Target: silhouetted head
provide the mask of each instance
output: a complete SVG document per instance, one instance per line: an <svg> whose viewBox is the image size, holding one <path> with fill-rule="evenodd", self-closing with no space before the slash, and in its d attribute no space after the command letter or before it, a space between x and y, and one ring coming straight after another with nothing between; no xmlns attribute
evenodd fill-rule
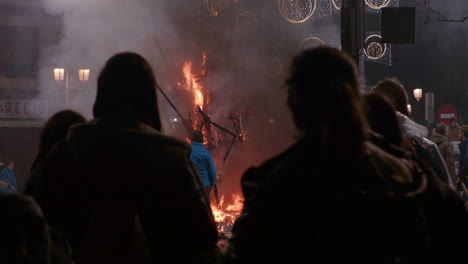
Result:
<svg viewBox="0 0 468 264"><path fill-rule="evenodd" d="M40 138L40 150L50 150L54 144L65 137L67 133L69 128L73 125L86 122L86 118L79 113L72 110L64 110L57 112L49 118L42 128Z"/></svg>
<svg viewBox="0 0 468 264"><path fill-rule="evenodd" d="M319 138L328 142L352 138L354 142L360 143L366 135L367 127L359 101L359 97L357 65L349 55L335 48L322 46L305 50L293 58L286 84L288 88L288 105L291 110L296 126L307 135Z"/></svg>
<svg viewBox="0 0 468 264"><path fill-rule="evenodd" d="M404 87L397 79L391 78L386 78L378 83L373 89L373 93L379 94L389 101L395 110L405 115L409 115L408 108L408 95Z"/></svg>
<svg viewBox="0 0 468 264"><path fill-rule="evenodd" d="M98 118L112 118L139 121L151 126L159 131L161 130L161 124L157 100L156 87L156 82L153 71L149 63L143 57L138 54L130 52L123 52L115 55L110 58L102 70L98 78L97 95L93 110L94 116Z"/></svg>
<svg viewBox="0 0 468 264"><path fill-rule="evenodd" d="M10 169L11 170L15 169L14 168L14 161L12 160L7 160L5 163L5 167Z"/></svg>
<svg viewBox="0 0 468 264"><path fill-rule="evenodd" d="M458 121L456 117L452 116L449 121L450 126L455 127L458 123Z"/></svg>
<svg viewBox="0 0 468 264"><path fill-rule="evenodd" d="M371 93L363 96L363 106L364 112L366 116L370 126L373 131L385 137L388 141L396 146L401 146L403 138L402 129L400 125L399 121L394 109L388 101L378 94Z"/></svg>
<svg viewBox="0 0 468 264"><path fill-rule="evenodd" d="M191 140L192 142L203 143L203 133L201 131L197 130L196 130L192 133L191 138Z"/></svg>
<svg viewBox="0 0 468 264"><path fill-rule="evenodd" d="M69 128L73 125L86 122L85 117L78 113L72 110L61 110L50 117L44 125L41 131L40 138L38 155L36 157L31 167L33 168L39 163L58 141L65 138L67 134Z"/></svg>
<svg viewBox="0 0 468 264"><path fill-rule="evenodd" d="M0 226L2 226L2 239L0 239L0 263L6 263L45 264L49 263L49 230L39 207L31 197L26 195L13 193L0 193L0 208L2 208L2 217L0 217Z"/></svg>
<svg viewBox="0 0 468 264"><path fill-rule="evenodd" d="M435 132L441 135L447 135L448 131L448 127L444 122L440 122L438 123L437 123L435 128Z"/></svg>

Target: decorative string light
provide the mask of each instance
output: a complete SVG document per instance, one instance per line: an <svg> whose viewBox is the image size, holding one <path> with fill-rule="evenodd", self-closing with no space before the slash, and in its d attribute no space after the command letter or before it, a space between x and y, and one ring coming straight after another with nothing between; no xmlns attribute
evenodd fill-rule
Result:
<svg viewBox="0 0 468 264"><path fill-rule="evenodd" d="M392 0L365 0L366 3L370 8L375 9L380 9L384 7L388 6L391 1Z"/></svg>
<svg viewBox="0 0 468 264"><path fill-rule="evenodd" d="M333 5L337 10L341 10L342 8L342 0L331 0L331 1Z"/></svg>
<svg viewBox="0 0 468 264"><path fill-rule="evenodd" d="M382 37L380 35L374 34L366 38L364 52L367 57L372 60L376 60L382 58L387 51L387 45L385 44L382 45L381 42Z"/></svg>
<svg viewBox="0 0 468 264"><path fill-rule="evenodd" d="M278 0L278 7L281 14L288 22L293 23L302 23L310 19L314 13L316 8L316 0Z"/></svg>
<svg viewBox="0 0 468 264"><path fill-rule="evenodd" d="M325 43L324 41L317 37L310 36L312 37L308 37L301 41L301 42L298 47L298 51L304 50L305 49L314 47L322 45L326 44Z"/></svg>

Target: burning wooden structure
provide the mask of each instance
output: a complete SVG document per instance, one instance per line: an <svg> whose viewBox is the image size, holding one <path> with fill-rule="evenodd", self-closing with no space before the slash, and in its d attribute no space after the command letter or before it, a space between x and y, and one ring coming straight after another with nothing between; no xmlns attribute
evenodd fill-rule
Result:
<svg viewBox="0 0 468 264"><path fill-rule="evenodd" d="M252 113L252 108L245 110L241 113L232 113L226 119L231 123L233 128L229 129L219 124L211 119L210 112L216 110L210 108L212 95L207 82L208 71L206 67L207 55L204 51L200 70L196 71L192 60L186 60L183 64L181 71L183 75L172 88L171 95L177 97L178 101L182 103L190 109L185 117L172 102L167 94L159 86L158 88L176 113L185 131L185 139L189 142L190 136L194 130L200 130L204 135L205 140L203 144L213 155L214 159L224 163L229 157L233 145L237 143L241 143L245 140L246 134L242 124L242 114L248 113ZM211 208L215 217L221 237L226 237L230 232L235 221L240 214L243 206L243 196L239 193L223 194L219 195L217 186L215 184L214 193L215 199L211 199L212 201ZM216 157L214 151L222 145L226 150L221 157ZM222 181L221 178L218 183Z"/></svg>

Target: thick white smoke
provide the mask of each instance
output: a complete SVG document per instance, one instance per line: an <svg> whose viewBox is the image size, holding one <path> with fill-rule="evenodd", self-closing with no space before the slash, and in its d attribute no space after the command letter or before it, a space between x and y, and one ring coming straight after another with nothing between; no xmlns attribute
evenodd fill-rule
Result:
<svg viewBox="0 0 468 264"><path fill-rule="evenodd" d="M92 119L91 110L95 95L96 78L105 61L116 52L133 51L140 53L152 64L161 87L168 92L181 70L184 60L190 59L199 64L203 50L208 53L208 73L207 81L213 94L210 114L213 121L230 129L232 124L228 118L230 114L252 106L255 112L244 124L247 134L246 142L235 145L226 164L218 164L221 172L229 170L237 176L233 183L238 184L238 178L248 166L255 165L279 152L292 142L293 126L286 104L286 95L282 85L291 57L296 53L301 42L308 37L320 37L324 42L338 46L339 23L328 0L317 0L315 24L311 22L294 24L284 19L278 10L277 1L211 1L224 4L213 6L220 11L218 16L210 16L206 1L170 0L44 0L45 10L52 15L60 15L64 21L61 38L57 45L50 48L41 63L41 99L56 99L57 108L63 107L63 98L51 95L55 84L52 78L52 68L57 67L86 67L91 69L91 78L87 92L75 95L70 107ZM161 113L166 132L172 133L170 121L177 116L159 93ZM184 105L177 105L182 114L186 114Z"/></svg>

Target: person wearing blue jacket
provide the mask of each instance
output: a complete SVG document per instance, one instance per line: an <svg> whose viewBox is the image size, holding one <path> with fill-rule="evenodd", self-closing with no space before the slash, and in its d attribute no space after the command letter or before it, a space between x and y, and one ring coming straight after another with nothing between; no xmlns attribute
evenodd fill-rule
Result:
<svg viewBox="0 0 468 264"><path fill-rule="evenodd" d="M216 171L213 159L211 154L208 149L205 148L203 144L203 134L200 130L195 130L192 134L191 138L191 142L192 149L190 155L190 159L193 164L197 170L200 177L202 181L208 200L210 200L210 193L212 188L215 184L216 180Z"/></svg>
<svg viewBox="0 0 468 264"><path fill-rule="evenodd" d="M5 167L0 173L0 192L6 192L10 193L18 191L17 190L17 183L15 175L13 170L14 168L14 162L10 160L9 160L5 163Z"/></svg>

